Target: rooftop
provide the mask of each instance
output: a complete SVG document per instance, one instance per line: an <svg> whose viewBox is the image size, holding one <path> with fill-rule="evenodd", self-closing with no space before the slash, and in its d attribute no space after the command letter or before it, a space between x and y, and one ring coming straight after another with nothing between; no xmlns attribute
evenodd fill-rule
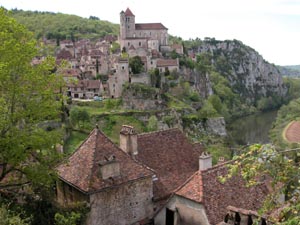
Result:
<svg viewBox="0 0 300 225"><path fill-rule="evenodd" d="M226 181L225 183L221 183L218 178L227 174L227 162L202 171L198 171L191 176L176 192L176 194L183 197L202 204L204 205L208 219L211 224L216 224L221 221L222 221L229 205L233 207L243 208L255 211L261 207L266 196L269 192L267 187L264 183L251 187L247 188L244 181L241 176L234 176Z"/></svg>
<svg viewBox="0 0 300 225"><path fill-rule="evenodd" d="M154 181L154 197L157 199L168 197L171 193L186 181L199 167L199 156L203 148L199 145L194 145L190 143L185 135L180 130L175 128L176 129L172 129L149 133L141 134L138 135L138 152L137 159L154 170L159 180Z"/></svg>
<svg viewBox="0 0 300 225"><path fill-rule="evenodd" d="M131 181L143 178L153 175L152 171L135 161L126 153L120 149L107 137L97 128L95 128L81 145L65 162L58 166L57 170L60 179L68 183L84 193L92 193L107 188L120 185ZM103 162L108 162L111 157L118 162L120 166L120 176L107 179L102 179L99 175L99 166L106 164Z"/></svg>

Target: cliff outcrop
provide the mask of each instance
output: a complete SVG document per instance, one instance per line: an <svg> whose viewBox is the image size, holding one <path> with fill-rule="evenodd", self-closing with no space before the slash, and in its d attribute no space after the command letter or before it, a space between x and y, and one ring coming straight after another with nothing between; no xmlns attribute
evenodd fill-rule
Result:
<svg viewBox="0 0 300 225"><path fill-rule="evenodd" d="M206 39L197 47L193 49L194 53L198 54L204 53L210 57L210 61L215 70L228 79L234 92L238 94L249 103L253 103L257 100L263 97L267 97L271 96L280 98L286 96L287 90L283 82L282 76L278 68L274 65L267 62L260 54L250 47L245 45L241 42L236 40L230 41L227 40L223 41L218 41L214 39Z"/></svg>

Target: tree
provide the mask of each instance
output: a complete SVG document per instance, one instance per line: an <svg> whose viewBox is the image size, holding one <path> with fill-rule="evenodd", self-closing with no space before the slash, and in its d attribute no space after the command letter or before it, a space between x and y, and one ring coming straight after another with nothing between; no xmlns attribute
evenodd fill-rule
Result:
<svg viewBox="0 0 300 225"><path fill-rule="evenodd" d="M143 68L143 64L142 60L140 56L135 56L129 59L129 67L130 67L133 74L137 74L141 72L142 72Z"/></svg>
<svg viewBox="0 0 300 225"><path fill-rule="evenodd" d="M234 157L234 161L228 166L229 170L228 176L220 177L220 182L226 182L227 178L239 174L246 180L248 186L256 185L260 185L261 182L267 182L272 190L266 199L263 208L259 211L263 215L269 215L268 218L270 221L274 220L278 224L290 225L299 224L300 218L300 194L299 196L300 188L300 174L299 161L297 156L300 152L300 148L288 149L283 150L269 144L267 145L262 145L256 144L244 149L238 155ZM280 197L284 195L284 200Z"/></svg>
<svg viewBox="0 0 300 225"><path fill-rule="evenodd" d="M52 73L55 67L55 60L52 58L46 58L40 65L32 65L31 62L38 52L35 42L31 33L9 16L7 11L0 7L0 93L0 168L0 191L4 189L10 192L12 187L17 188L22 187L26 184L34 188L39 187L50 187L55 176L52 168L59 158L58 153L55 148L56 144L60 142L61 136L59 130L51 128L51 123L58 120L61 113L61 103L62 95L59 91L62 84L59 76Z"/></svg>
<svg viewBox="0 0 300 225"><path fill-rule="evenodd" d="M84 126L84 124L90 120L89 115L87 111L83 109L80 109L79 107L75 107L71 109L70 116L71 121L74 125L78 125L80 128Z"/></svg>

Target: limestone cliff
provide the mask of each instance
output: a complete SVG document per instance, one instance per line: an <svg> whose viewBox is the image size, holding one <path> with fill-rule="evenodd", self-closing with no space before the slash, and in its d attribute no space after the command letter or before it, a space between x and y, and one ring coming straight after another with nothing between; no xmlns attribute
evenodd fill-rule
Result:
<svg viewBox="0 0 300 225"><path fill-rule="evenodd" d="M285 97L287 90L283 82L283 80L279 70L276 66L265 61L261 55L253 49L236 40L230 41L218 41L214 39L205 39L198 47L193 49L194 53L205 53L210 56L210 60L212 65L220 74L228 79L234 92L237 93L248 102L252 103L262 97Z"/></svg>

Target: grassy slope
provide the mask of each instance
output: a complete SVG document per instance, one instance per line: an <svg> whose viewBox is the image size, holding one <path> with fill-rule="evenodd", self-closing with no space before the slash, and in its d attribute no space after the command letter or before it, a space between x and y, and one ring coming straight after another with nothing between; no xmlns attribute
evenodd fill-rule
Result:
<svg viewBox="0 0 300 225"><path fill-rule="evenodd" d="M34 11L13 10L12 15L16 20L27 27L30 31L34 32L35 36L38 38L45 36L46 37L53 36L58 36L62 39L71 38L72 35L75 39L88 38L99 38L104 36L108 34L118 35L119 29L119 25L111 23L107 21L87 19L75 15L71 15L59 13L41 12Z"/></svg>

